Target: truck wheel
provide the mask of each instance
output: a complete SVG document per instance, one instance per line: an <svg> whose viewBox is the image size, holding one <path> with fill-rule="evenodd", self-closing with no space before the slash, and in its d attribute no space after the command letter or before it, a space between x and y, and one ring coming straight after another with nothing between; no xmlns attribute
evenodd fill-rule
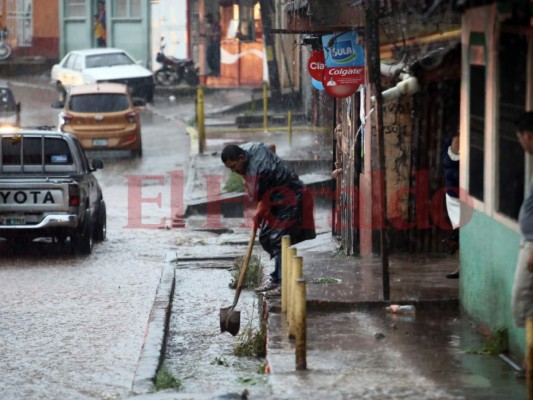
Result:
<svg viewBox="0 0 533 400"><path fill-rule="evenodd" d="M72 249L75 254L87 255L91 254L93 245L92 224L88 212L87 212L83 222L81 226L77 228L71 237L71 243Z"/></svg>
<svg viewBox="0 0 533 400"><path fill-rule="evenodd" d="M95 241L101 241L105 240L106 236L107 229L106 224L106 206L104 201L102 199L98 212L98 218L95 224L93 232L93 236Z"/></svg>

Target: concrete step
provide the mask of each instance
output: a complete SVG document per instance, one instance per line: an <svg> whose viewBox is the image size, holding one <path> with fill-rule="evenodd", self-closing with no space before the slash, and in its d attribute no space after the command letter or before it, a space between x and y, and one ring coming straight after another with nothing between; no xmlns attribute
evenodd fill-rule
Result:
<svg viewBox="0 0 533 400"><path fill-rule="evenodd" d="M245 197L244 193L223 193L218 196L212 197L209 201L206 197L191 199L186 205L185 214L185 218L192 216L214 214L222 216L224 218L244 218L244 213ZM332 184L332 178L326 175L313 174L299 176L309 189L318 192L322 190L330 188ZM321 199L315 199L315 204L321 204Z"/></svg>

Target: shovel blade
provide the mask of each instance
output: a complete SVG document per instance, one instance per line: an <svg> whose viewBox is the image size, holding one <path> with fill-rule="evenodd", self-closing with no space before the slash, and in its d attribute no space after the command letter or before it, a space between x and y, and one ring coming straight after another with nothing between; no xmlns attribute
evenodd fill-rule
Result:
<svg viewBox="0 0 533 400"><path fill-rule="evenodd" d="M230 307L220 308L220 325L221 333L228 331L233 337L239 332L240 326L240 311L235 311L231 305Z"/></svg>

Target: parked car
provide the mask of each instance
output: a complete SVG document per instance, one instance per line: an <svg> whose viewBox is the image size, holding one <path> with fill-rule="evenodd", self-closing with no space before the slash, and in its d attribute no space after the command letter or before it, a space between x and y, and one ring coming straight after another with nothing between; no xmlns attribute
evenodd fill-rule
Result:
<svg viewBox="0 0 533 400"><path fill-rule="evenodd" d="M20 126L20 102L16 102L15 98L12 91L11 86L8 82L4 81L0 81L0 126L4 127L9 126L16 127Z"/></svg>
<svg viewBox="0 0 533 400"><path fill-rule="evenodd" d="M51 72L51 79L58 91L60 101L64 101L66 94L70 88L89 83L113 82L127 84L133 97L139 97L144 98L146 102L152 102L154 93L154 81L152 72L143 66L124 50L113 48L96 48L90 49L71 51L62 59L60 63L53 66Z"/></svg>
<svg viewBox="0 0 533 400"><path fill-rule="evenodd" d="M31 130L16 128L0 128L0 236L15 245L39 237L55 237L59 242L69 243L73 252L86 255L92 252L93 241L103 241L106 236L106 207L101 188L93 172L103 167L103 161L94 159L90 164L77 138L72 135L59 132Z"/></svg>
<svg viewBox="0 0 533 400"><path fill-rule="evenodd" d="M130 150L133 157L142 157L141 118L139 108L145 105L144 100L132 98L126 85L115 83L98 83L72 87L68 94L64 103L58 102L51 105L55 108L64 108L59 115L58 130L71 133L77 136L85 150Z"/></svg>

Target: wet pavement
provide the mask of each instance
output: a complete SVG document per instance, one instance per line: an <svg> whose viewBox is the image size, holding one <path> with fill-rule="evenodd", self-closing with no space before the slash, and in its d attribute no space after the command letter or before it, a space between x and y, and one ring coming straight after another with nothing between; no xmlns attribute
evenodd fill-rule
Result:
<svg viewBox="0 0 533 400"><path fill-rule="evenodd" d="M337 257L333 245L328 252L321 249L331 238L319 237L319 250L313 247L313 241L297 245L299 255L303 257L304 274L307 284L307 371L295 371L295 340L289 340L285 315L280 313L279 300L270 300L267 359L270 369L269 382L275 399L325 398L337 399L525 399L524 382L517 380L513 369L496 356L478 354L485 346L485 340L468 317L462 314L458 302L458 280L447 280L444 276L458 264L453 256L439 254L417 255L392 255L390 259L390 301L383 300L380 258L376 257L362 259ZM384 309L391 303L415 305L416 312L412 314L391 314Z"/></svg>
<svg viewBox="0 0 533 400"><path fill-rule="evenodd" d="M245 389L249 398L274 399L525 399L525 382L516 379L513 368L496 355L480 354L487 343L474 323L459 310L459 281L446 279L445 275L457 268L458 260L446 254L390 255L390 301L383 300L380 257L344 257L331 233L329 208L316 207L318 238L296 245L298 255L302 256L307 287L307 371L295 371L295 341L288 338L285 316L281 314L279 298L267 299L267 381L239 380L247 365L249 376L254 376L253 365L244 364L234 367L231 355L231 336L217 332L218 307L231 302L232 295L223 284L217 290L212 287L215 281L227 281L227 272L218 268L233 255L244 253L249 229L246 218L215 217L219 232L232 231L232 248L225 247L226 239L213 237L209 251L191 243L183 243L176 256L194 270L192 291L188 289L191 279L179 272L180 280L187 281L182 294L175 294L164 364L185 381L182 390L140 395L136 399L207 399L238 398ZM207 200L207 177L219 174L223 183L228 174L220 167L219 152L225 143L258 140L276 144L279 155L286 159L328 160L327 135L305 130L294 136L292 145L285 132L227 129L220 131L208 128L206 153L192 156L186 205ZM185 220L189 229L203 231L213 228L213 220L201 213L192 215ZM417 312L407 315L390 314L384 308L391 303L414 304ZM230 368L222 373L210 363L217 354L228 357ZM273 268L268 255L256 246L265 261L265 275ZM192 304L191 316L184 316L183 304ZM205 295L229 300L207 303ZM319 180L329 173L321 168L316 174ZM198 352L191 345L199 342L203 343ZM203 321L190 321L200 314ZM187 326L195 327L193 332L187 332Z"/></svg>
<svg viewBox="0 0 533 400"><path fill-rule="evenodd" d="M462 315L458 302L459 282L445 279L445 275L456 268L457 260L444 254L418 255L391 255L390 262L392 302L415 305L416 313L407 315L393 315L386 312L382 292L379 258L343 257L330 233L328 208L317 208L318 238L297 245L298 253L304 260L304 275L308 285L307 371L295 371L294 341L289 339L284 315L280 313L279 299L269 299L267 327L268 343L266 360L237 359L231 354L236 339L228 334L220 334L218 323L219 308L232 302L234 292L227 287L231 275L226 267L232 257L243 254L250 229L243 218L218 218L219 225L232 233L228 236L208 232L212 221L202 214L189 217L184 231L153 230L147 233L143 250L135 247L133 232L119 231L120 227L110 225L110 239L96 249L93 258L102 262L94 271L95 282L108 279L83 305L94 303L96 297L102 304L89 321L76 314L64 328L65 337L54 339L52 326L35 325L31 312L40 312L40 298L26 298L15 308L28 317L28 331L5 332L2 336L12 348L18 347L17 338L32 335L34 359L45 361L31 365L19 365L16 360L3 357L13 368L0 386L11 391L8 398L17 398L16 386L28 379L47 381L46 386L35 385L39 392L23 391L18 394L26 398L97 398L116 398L122 395L137 399L200 399L239 398L245 389L252 399L525 399L525 382L516 379L512 368L498 357L479 354L486 341L466 315ZM224 107L210 109L213 123L207 130L207 150L203 156L192 154L187 175L190 200L207 197L206 176L215 174L227 176L220 163L218 153L226 142L259 140L277 144L279 155L287 159L328 160L330 150L327 133L299 130L290 139L286 131L219 129L233 117L219 115L217 111L239 102L248 95L232 91L215 94L224 101ZM139 314L116 313L111 300L120 284L107 268L109 252L126 246L127 251L118 262L120 271L135 283L119 304L128 310L152 300L159 273L171 270L172 290L161 278L134 378L139 378L145 362L156 367L162 362L184 384L181 391L125 393L131 376L125 367L134 365L140 337L120 336L121 328L147 320ZM2 294L6 302L20 292L31 293L31 276L35 268L48 275L50 295L64 291L63 284L70 289L66 293L84 300L87 282L78 274L71 272L59 287L57 267L42 267L38 264L23 271L10 268L7 260L2 272L7 281L21 281ZM168 98L160 96L148 111L183 125L194 113L194 101L178 105ZM250 311L258 300L253 292L244 292L239 306ZM112 176L101 176L110 188L111 197L123 202ZM51 365L57 354L43 353L45 346L56 350L65 362L60 366ZM108 340L105 353L91 353L92 343ZM268 274L273 265L257 244L254 253L262 257ZM66 311L64 302L56 301L51 308L58 316ZM160 153L165 143L154 142L147 147L148 152ZM257 319L246 310L240 328ZM266 362L271 373L264 375L256 371ZM328 172L321 169L310 181L322 179ZM125 214L121 212L110 213L111 219L122 220ZM141 164L139 170L150 174L163 172L149 169ZM167 214L159 211L150 216L156 221ZM62 388L50 389L50 382L61 382ZM104 336L100 327L104 319L108 327ZM5 327L12 316L6 312L3 317ZM174 162L169 156L165 161L170 170ZM161 304L171 302L172 309L160 308ZM152 357L145 360L142 356L148 349ZM49 324L65 320L51 317ZM84 372L92 370L100 365L100 373ZM110 311L107 319L101 309ZM165 190L165 205L170 197ZM162 261L165 250L167 255L166 263ZM87 262L79 265L88 270ZM75 383L67 384L70 376Z"/></svg>

